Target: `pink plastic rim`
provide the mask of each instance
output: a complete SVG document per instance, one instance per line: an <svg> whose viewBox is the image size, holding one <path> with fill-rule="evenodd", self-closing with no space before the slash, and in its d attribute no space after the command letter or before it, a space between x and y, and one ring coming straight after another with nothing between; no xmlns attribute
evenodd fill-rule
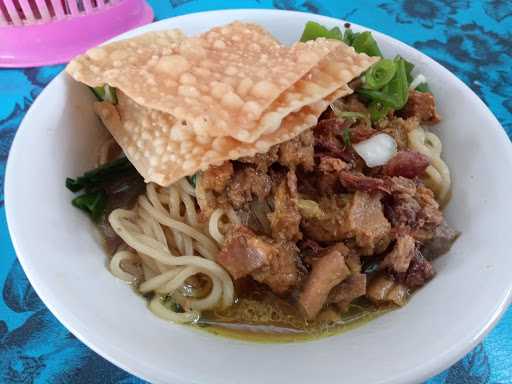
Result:
<svg viewBox="0 0 512 384"><path fill-rule="evenodd" d="M77 55L117 35L137 27L150 23L153 19L153 11L144 0L122 0L106 9L92 13L56 20L43 24L38 24L23 26L0 26L0 68L30 67L65 63Z"/></svg>

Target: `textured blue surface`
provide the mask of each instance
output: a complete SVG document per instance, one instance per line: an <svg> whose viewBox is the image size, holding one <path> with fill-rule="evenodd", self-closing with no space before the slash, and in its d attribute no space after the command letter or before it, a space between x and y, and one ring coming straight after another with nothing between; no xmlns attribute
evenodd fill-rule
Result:
<svg viewBox="0 0 512 384"><path fill-rule="evenodd" d="M361 0L357 1L321 0L294 1L290 0L215 1L199 0L151 0L157 19L204 10L231 8L274 8L306 11L342 18L380 31L395 37L419 49L448 67L477 93L493 111L510 136L512 132L512 21L512 0ZM0 304L0 383L141 383L142 381L117 368L91 351L66 330L50 313L32 289L16 259L7 230L3 205L3 176L8 152L17 127L30 105L48 82L62 70L62 65L37 69L13 70L0 70L0 286L2 293ZM429 384L474 384L487 383L512 384L512 308L486 339L474 350L448 370L430 380Z"/></svg>

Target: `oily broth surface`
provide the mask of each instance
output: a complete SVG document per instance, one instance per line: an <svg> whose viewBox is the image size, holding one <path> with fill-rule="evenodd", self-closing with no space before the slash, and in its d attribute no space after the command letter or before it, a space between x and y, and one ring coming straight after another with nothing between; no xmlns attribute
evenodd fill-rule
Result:
<svg viewBox="0 0 512 384"><path fill-rule="evenodd" d="M322 311L314 321L306 321L297 308L289 302L278 297L266 290L253 292L240 297L234 305L224 311L209 311L203 313L198 323L192 326L216 335L248 341L261 342L265 343L305 341L329 336L355 328L393 309L393 307L376 307L367 300L359 300L352 304L347 311L342 313L334 306L330 306Z"/></svg>

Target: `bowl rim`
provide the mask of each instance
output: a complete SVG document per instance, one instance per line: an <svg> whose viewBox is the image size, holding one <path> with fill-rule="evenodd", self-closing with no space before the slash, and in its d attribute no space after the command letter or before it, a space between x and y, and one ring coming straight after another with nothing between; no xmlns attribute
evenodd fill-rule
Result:
<svg viewBox="0 0 512 384"><path fill-rule="evenodd" d="M64 70L50 82L37 98L27 112L17 131L9 152L5 175L5 207L8 230L17 256L23 269L35 291L54 316L73 334L82 342L99 355L119 367L132 374L149 381L159 381L146 369L150 368L142 362L136 365L130 365L118 356L112 356L99 345L94 342L89 334L81 333L75 326L75 322L72 315L58 307L51 292L45 286L44 279L40 279L27 258L20 252L22 248L13 228L13 224L15 213L11 208L10 201L14 199L15 191L10 187L13 177L11 155L21 150L19 142L19 132L24 132L26 123L30 118L32 110L45 101L45 95L54 83L62 79L65 75ZM499 302L494 313L486 317L484 326L468 333L465 339L458 342L451 348L418 366L404 371L393 377L378 383L407 383L423 381L449 367L474 348L490 331L496 324L512 301L512 280L508 288ZM248 18L264 13L281 17L294 14L309 15L316 20L323 20L327 23L344 23L348 22L337 18L304 12L283 10L254 8L248 9L236 9L216 10L190 13L161 20L132 30L119 35L109 40L105 43L133 36L151 30L158 30L160 26L164 26L171 20L178 22L191 17L208 15L212 17L219 15L226 15L233 20L242 17ZM349 22L353 27L369 31L378 38L384 38L389 40L398 47L414 50L426 63L446 72L452 79L453 83L463 90L465 94L476 102L480 107L495 123L492 128L500 143L510 144L509 139L500 123L492 112L482 100L461 80L444 66L415 48L404 43L388 35L355 23ZM512 166L512 145L503 145L503 152ZM174 383L190 383L174 374Z"/></svg>

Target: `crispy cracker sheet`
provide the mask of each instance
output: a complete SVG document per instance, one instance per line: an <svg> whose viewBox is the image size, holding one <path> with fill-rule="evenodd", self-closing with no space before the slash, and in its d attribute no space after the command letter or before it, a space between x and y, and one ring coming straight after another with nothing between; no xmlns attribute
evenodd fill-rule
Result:
<svg viewBox="0 0 512 384"><path fill-rule="evenodd" d="M195 38L183 39L178 33L169 44L149 44L153 49L138 49L139 45L144 46L154 39L151 32L131 46L129 41L116 49L106 45L76 59L66 69L74 78L91 86L99 86L106 83L121 90L141 105L170 114L178 119L187 121L197 135L213 137L230 136L245 142L255 142L260 135L277 130L287 114L326 96L364 71L377 59L356 53L353 49L338 41L321 39L305 43L298 43L290 48L282 46L267 32L257 25L237 22L216 28ZM119 68L113 66L112 56L127 51L136 64Z"/></svg>

